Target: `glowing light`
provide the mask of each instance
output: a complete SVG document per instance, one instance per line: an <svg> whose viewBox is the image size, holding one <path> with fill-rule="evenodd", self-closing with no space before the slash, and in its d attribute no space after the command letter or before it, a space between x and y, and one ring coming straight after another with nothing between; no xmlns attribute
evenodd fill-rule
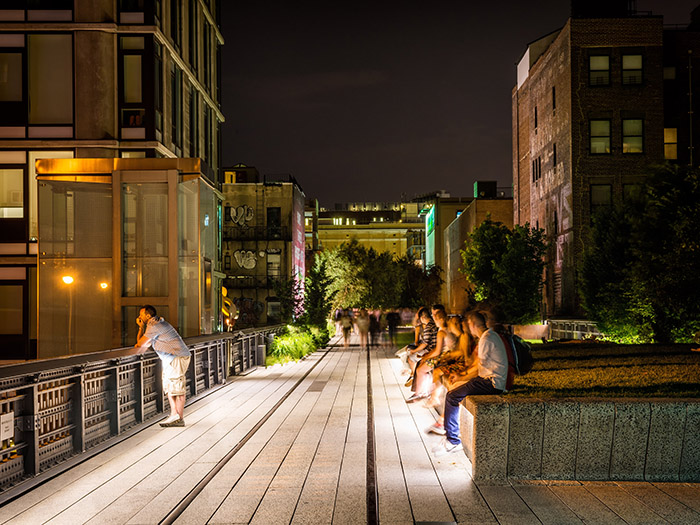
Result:
<svg viewBox="0 0 700 525"><path fill-rule="evenodd" d="M108 287L108 283L104 282L101 282L99 285L101 289L107 289Z"/></svg>
<svg viewBox="0 0 700 525"><path fill-rule="evenodd" d="M62 277L62 281L66 284L72 284L74 281L73 277L68 275Z"/></svg>

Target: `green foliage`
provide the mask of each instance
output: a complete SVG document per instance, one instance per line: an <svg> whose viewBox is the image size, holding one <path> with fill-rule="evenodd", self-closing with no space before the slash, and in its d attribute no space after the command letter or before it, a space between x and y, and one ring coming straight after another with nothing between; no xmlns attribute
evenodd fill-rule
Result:
<svg viewBox="0 0 700 525"><path fill-rule="evenodd" d="M301 319L303 323L314 325L323 325L329 317L330 311L326 296L330 281L327 275L327 258L320 254L315 257L314 262L307 273L304 292L305 296L304 304L305 311Z"/></svg>
<svg viewBox="0 0 700 525"><path fill-rule="evenodd" d="M324 259L325 272L327 280L326 299L330 311L339 307L394 308L405 306L410 307L426 304L438 295L441 282L438 268L426 272L409 257L394 258L390 252L378 252L372 248L368 249L353 240L332 250L322 252L319 256Z"/></svg>
<svg viewBox="0 0 700 525"><path fill-rule="evenodd" d="M531 229L528 223L524 226L517 225L511 230L500 222L493 222L488 218L469 235L462 251L463 266L460 270L471 284L470 290L470 303L485 302L497 305L506 322L517 324L527 324L539 320L539 307L543 282L544 256L547 247L542 229Z"/></svg>
<svg viewBox="0 0 700 525"><path fill-rule="evenodd" d="M303 315L304 311L304 296L300 279L295 276L289 279L276 280L272 282L272 287L276 297L280 300L280 306L281 322L286 323L295 321Z"/></svg>
<svg viewBox="0 0 700 525"><path fill-rule="evenodd" d="M614 340L625 341L690 342L700 327L700 251L700 187L698 171L691 168L666 165L651 176L643 187L639 198L601 213L595 217L581 267L580 289L584 307L590 319L596 321L600 330Z"/></svg>
<svg viewBox="0 0 700 525"><path fill-rule="evenodd" d="M275 337L270 347L266 360L266 365L270 366L277 363L284 363L300 359L319 348L325 346L330 337L325 327L320 326L298 325L287 325L282 333Z"/></svg>

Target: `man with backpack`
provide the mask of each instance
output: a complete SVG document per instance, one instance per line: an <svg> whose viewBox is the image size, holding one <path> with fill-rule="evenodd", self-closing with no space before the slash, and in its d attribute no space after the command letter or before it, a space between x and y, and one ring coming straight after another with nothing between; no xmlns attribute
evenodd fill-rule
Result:
<svg viewBox="0 0 700 525"><path fill-rule="evenodd" d="M479 339L477 354L478 358L478 376L464 384L447 393L445 401L444 418L445 437L441 444L432 450L435 455L440 456L463 449L460 437L459 414L459 407L462 400L469 395L499 395L512 385L513 377L513 372L509 364L508 352L501 336L493 329L487 327L484 315L478 312L471 312L466 315L470 333Z"/></svg>

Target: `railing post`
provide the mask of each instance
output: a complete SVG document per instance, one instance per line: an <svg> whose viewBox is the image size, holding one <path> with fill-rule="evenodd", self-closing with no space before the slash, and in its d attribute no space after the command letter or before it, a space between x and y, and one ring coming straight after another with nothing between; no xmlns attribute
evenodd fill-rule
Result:
<svg viewBox="0 0 700 525"><path fill-rule="evenodd" d="M73 435L74 450L81 452L85 451L85 396L84 373L82 368L75 371L79 374L75 376L75 380L73 386L74 399L73 414L73 420L74 424Z"/></svg>

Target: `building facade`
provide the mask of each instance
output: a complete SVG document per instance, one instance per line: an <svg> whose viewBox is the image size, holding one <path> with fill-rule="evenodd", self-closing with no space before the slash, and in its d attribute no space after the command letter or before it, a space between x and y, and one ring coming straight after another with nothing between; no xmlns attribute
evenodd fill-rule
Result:
<svg viewBox="0 0 700 525"><path fill-rule="evenodd" d="M302 284L305 274L305 195L295 180L256 182L257 171L247 167L245 178L242 169L225 169L222 189L224 204L222 242L223 270L228 297L236 307L238 318L235 324L236 328L262 325L279 322L281 318L281 302L278 296L278 286L294 278ZM237 179L237 172L243 173Z"/></svg>
<svg viewBox="0 0 700 525"><path fill-rule="evenodd" d="M665 136L669 136L664 109L665 71L663 20L657 16L634 16L626 10L627 3L623 1L590 10L582 8L583 2L572 2L572 16L561 29L530 44L517 69L517 84L512 93L514 222L545 229L550 248L547 258L543 304L544 314L550 316L574 316L582 314L577 291L577 266L581 259L592 217L597 209L620 202L635 193L653 165L665 160Z"/></svg>
<svg viewBox="0 0 700 525"><path fill-rule="evenodd" d="M500 222L512 230L513 224L513 199L508 197L496 198L491 197L481 198L477 196L464 209L445 229L443 236L444 240L444 258L442 263L444 284L444 304L449 312L460 313L468 306L469 300L467 289L469 284L464 275L460 270L463 263L461 252L464 248L467 235L471 233L488 218L495 222Z"/></svg>
<svg viewBox="0 0 700 525"><path fill-rule="evenodd" d="M318 213L318 249L323 250L335 248L354 239L362 246L381 252L388 252L397 257L409 255L422 264L422 258L424 247L424 232L422 219L418 216L424 204L417 202L391 203L365 202L367 203L350 203L336 204L334 210L321 209Z"/></svg>
<svg viewBox="0 0 700 525"><path fill-rule="evenodd" d="M0 3L0 312L0 358L30 358L36 356L37 326L37 265L40 205L36 179L36 161L40 159L201 157L200 173L213 187L218 184L220 122L224 121L219 102L219 46L223 44L219 23L220 8L217 0L179 0L144 2L104 0L13 0Z"/></svg>

